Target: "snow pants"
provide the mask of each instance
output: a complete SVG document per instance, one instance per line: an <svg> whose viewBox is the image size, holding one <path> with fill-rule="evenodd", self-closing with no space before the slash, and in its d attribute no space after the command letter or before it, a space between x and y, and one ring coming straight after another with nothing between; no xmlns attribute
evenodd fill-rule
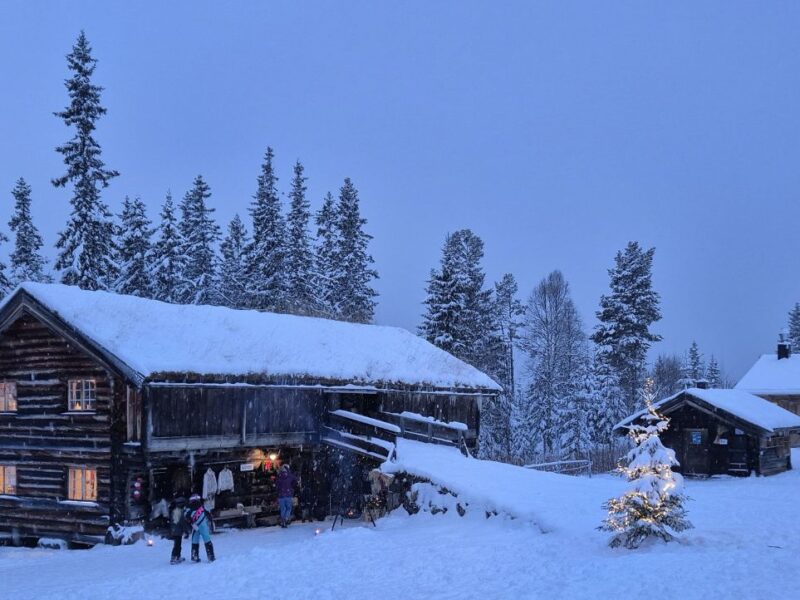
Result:
<svg viewBox="0 0 800 600"><path fill-rule="evenodd" d="M173 543L173 547L171 557L176 559L181 557L182 543L182 536L178 535L177 536L173 535L172 537Z"/></svg>
<svg viewBox="0 0 800 600"><path fill-rule="evenodd" d="M287 522L291 519L293 507L293 497L280 497L279 500L280 517L283 522Z"/></svg>
<svg viewBox="0 0 800 600"><path fill-rule="evenodd" d="M196 528L193 528L192 537L192 544L199 544L201 537L203 542L207 543L211 541L211 536L210 536L208 520L205 517L199 524Z"/></svg>

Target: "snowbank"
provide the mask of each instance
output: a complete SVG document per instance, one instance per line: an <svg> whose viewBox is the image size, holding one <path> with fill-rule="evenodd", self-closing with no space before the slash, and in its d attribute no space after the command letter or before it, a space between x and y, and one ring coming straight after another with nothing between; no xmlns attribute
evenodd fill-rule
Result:
<svg viewBox="0 0 800 600"><path fill-rule="evenodd" d="M535 523L543 531L586 531L598 525L604 514L597 499L617 495L624 484L619 479L577 477L543 472L501 463L464 457L456 448L401 439L397 439L397 460L383 464L382 469L388 473L405 472L428 480L457 494L460 501L468 502L471 508L477 505L488 512L496 512Z"/></svg>
<svg viewBox="0 0 800 600"><path fill-rule="evenodd" d="M201 305L175 305L152 300L55 284L24 283L19 287L101 347L144 377L157 373L170 372L235 375L264 374L271 376L306 377L367 383L400 384L452 388L501 389L490 377L402 328L348 323L324 319Z"/></svg>

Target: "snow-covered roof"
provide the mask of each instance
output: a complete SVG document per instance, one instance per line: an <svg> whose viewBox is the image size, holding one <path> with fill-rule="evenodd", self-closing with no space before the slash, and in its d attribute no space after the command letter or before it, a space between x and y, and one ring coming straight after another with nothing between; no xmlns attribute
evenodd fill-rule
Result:
<svg viewBox="0 0 800 600"><path fill-rule="evenodd" d="M500 390L499 385L482 372L406 330L396 327L356 324L324 319L202 305L176 305L153 300L56 284L24 283L2 304L1 309L23 290L95 345L144 378L159 373L183 372L210 375L289 377L355 382L363 384L396 384L422 387Z"/></svg>
<svg viewBox="0 0 800 600"><path fill-rule="evenodd" d="M658 401L653 405L660 409L667 406L685 393L709 405L768 432L778 429L793 428L800 428L800 416L793 413L769 401L748 392L736 389L710 389L690 388ZM614 429L623 428L646 412L642 410L628 417L616 425Z"/></svg>
<svg viewBox="0 0 800 600"><path fill-rule="evenodd" d="M762 355L736 385L735 389L742 390L757 394L772 395L800 395L800 355L794 355L788 358L778 359L775 353Z"/></svg>

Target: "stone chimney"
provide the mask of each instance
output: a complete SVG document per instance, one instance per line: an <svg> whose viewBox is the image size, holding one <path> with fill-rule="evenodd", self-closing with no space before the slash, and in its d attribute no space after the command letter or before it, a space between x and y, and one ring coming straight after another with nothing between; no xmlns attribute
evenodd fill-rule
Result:
<svg viewBox="0 0 800 600"><path fill-rule="evenodd" d="M792 346L787 332L784 331L779 334L779 338L777 346L777 356L778 360L790 358L792 353Z"/></svg>

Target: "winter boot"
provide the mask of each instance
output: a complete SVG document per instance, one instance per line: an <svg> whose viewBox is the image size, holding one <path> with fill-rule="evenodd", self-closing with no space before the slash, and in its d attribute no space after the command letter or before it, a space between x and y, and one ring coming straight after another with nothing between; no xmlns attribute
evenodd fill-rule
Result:
<svg viewBox="0 0 800 600"><path fill-rule="evenodd" d="M172 557L170 563L171 564L179 564L185 561L186 560L182 557Z"/></svg>
<svg viewBox="0 0 800 600"><path fill-rule="evenodd" d="M199 543L192 543L191 548L191 561L196 563L200 562L199 553Z"/></svg>
<svg viewBox="0 0 800 600"><path fill-rule="evenodd" d="M215 558L213 544L211 541L205 543L205 548L207 556L208 561L210 562L214 562Z"/></svg>

